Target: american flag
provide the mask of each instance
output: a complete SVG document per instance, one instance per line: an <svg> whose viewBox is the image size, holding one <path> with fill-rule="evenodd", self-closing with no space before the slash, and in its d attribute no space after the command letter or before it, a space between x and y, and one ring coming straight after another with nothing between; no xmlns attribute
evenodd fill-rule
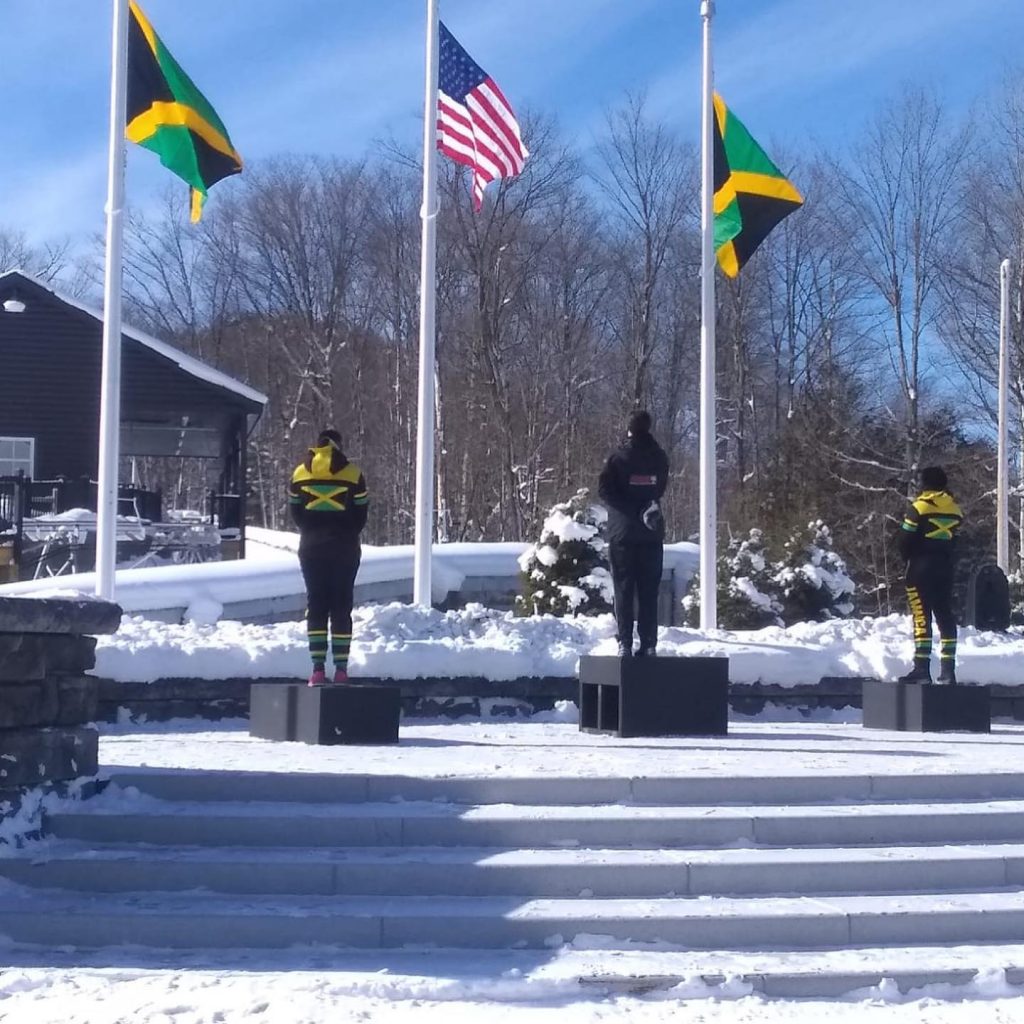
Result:
<svg viewBox="0 0 1024 1024"><path fill-rule="evenodd" d="M473 191L474 209L479 210L482 205L484 189L492 180L517 176L521 171L529 154L522 142L519 126L513 111L498 86L468 54L442 22L440 28L439 55L438 149L453 160L474 169Z"/></svg>

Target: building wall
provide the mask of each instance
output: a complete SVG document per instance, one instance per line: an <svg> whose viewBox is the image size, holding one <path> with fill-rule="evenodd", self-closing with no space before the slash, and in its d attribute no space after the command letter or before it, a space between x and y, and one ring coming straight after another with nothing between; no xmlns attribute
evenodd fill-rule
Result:
<svg viewBox="0 0 1024 1024"><path fill-rule="evenodd" d="M8 276L0 281L0 436L35 437L35 479L96 477L98 469L99 407L102 331L100 322L29 282ZM122 345L122 423L179 424L186 415L191 425L215 428L225 436L225 447L241 413L249 410L247 401L183 371L171 360L128 338ZM6 312L3 307L4 300L14 295L26 304L23 312Z"/></svg>
<svg viewBox="0 0 1024 1024"><path fill-rule="evenodd" d="M35 437L35 476L43 480L61 474L71 477L96 476L98 433L100 365L100 345L92 343L80 324L52 304L32 301L26 296L26 310L20 313L5 312L0 304L0 435Z"/></svg>

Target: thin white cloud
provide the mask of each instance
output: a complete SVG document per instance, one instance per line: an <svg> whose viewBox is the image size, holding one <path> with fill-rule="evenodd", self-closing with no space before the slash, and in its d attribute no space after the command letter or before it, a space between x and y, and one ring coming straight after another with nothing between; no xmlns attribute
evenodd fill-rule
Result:
<svg viewBox="0 0 1024 1024"><path fill-rule="evenodd" d="M998 24L997 13L1008 10L1020 0L859 0L823 3L819 0L785 0L772 4L748 2L743 7L760 11L744 20L738 30L718 32L714 43L716 86L741 105L745 99L775 103L809 89L821 88L886 60L899 64L907 52L929 46L939 37L951 35L960 25ZM677 109L682 105L694 110L699 106L700 34L696 27L688 58L680 67L668 70L653 82L649 93L653 112Z"/></svg>
<svg viewBox="0 0 1024 1024"><path fill-rule="evenodd" d="M301 48L301 63L293 46L281 60L258 69L251 84L264 98L259 105L250 103L242 120L232 129L237 141L248 135L265 153L282 149L343 150L347 139L352 149L362 152L367 138L397 133L417 133L422 109L424 29L423 11L417 6L413 15L399 22L368 22L356 30L347 25L335 35ZM517 0L516 4L449 3L443 11L446 22L472 54L524 106L531 97L539 102L550 99L543 87L570 62L585 62L590 48L640 17L660 0L559 0ZM522 25L534 26L524 46Z"/></svg>

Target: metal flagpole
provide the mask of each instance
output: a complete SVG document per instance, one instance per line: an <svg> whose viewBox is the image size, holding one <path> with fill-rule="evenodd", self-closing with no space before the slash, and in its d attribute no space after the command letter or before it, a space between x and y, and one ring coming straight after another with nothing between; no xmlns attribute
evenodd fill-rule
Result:
<svg viewBox="0 0 1024 1024"><path fill-rule="evenodd" d="M103 321L97 506L96 595L107 600L113 600L115 592L119 435L120 427L122 266L123 214L125 187L125 141L127 74L128 0L113 0L112 61L105 268L104 317Z"/></svg>
<svg viewBox="0 0 1024 1024"><path fill-rule="evenodd" d="M1009 518L1008 495L1009 457L1008 444L1008 409L1009 353L1008 335L1009 323L1009 289L1010 259L1003 259L1000 268L1000 309L998 399L997 504L997 564L1004 573L1009 573Z"/></svg>
<svg viewBox="0 0 1024 1024"><path fill-rule="evenodd" d="M436 222L438 209L437 192L437 157L436 136L438 89L438 19L437 0L427 0L426 59L424 134L420 307L419 381L417 451L417 478L413 600L416 605L431 606L431 558L434 511L434 443L435 290Z"/></svg>
<svg viewBox="0 0 1024 1024"><path fill-rule="evenodd" d="M714 0L701 0L701 15L703 23L702 150L702 201L701 312L700 445L700 625L703 630L717 627L717 546L716 433L714 224L713 73L711 47L711 25L714 14Z"/></svg>

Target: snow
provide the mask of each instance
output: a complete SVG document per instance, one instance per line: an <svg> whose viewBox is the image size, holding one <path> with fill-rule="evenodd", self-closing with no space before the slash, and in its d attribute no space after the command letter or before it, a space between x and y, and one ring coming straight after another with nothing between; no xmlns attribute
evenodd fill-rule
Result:
<svg viewBox="0 0 1024 1024"><path fill-rule="evenodd" d="M730 587L738 594L743 596L755 606L767 610L772 610L775 603L771 597L760 592L749 577L734 577L730 582Z"/></svg>
<svg viewBox="0 0 1024 1024"><path fill-rule="evenodd" d="M116 600L127 613L154 613L186 609L196 600L204 599L226 607L236 603L294 597L305 593L297 558L298 534L254 528L247 529L247 556L245 560L119 570L116 575ZM467 578L501 578L518 581L521 558L531 550L531 545L520 542L435 544L433 549L432 588L434 601L442 601L449 592L459 590ZM364 546L356 585L413 580L414 549L412 545ZM0 585L0 596L48 597L95 594L95 573L80 574ZM698 564L697 545L680 543L665 546L665 566L675 571L678 585L683 587Z"/></svg>
<svg viewBox="0 0 1024 1024"><path fill-rule="evenodd" d="M1006 962L1024 963L1024 948L905 949L889 953L908 975L937 966L979 972L970 980L902 992L892 979L855 989L839 999L798 1001L766 998L746 979L763 973L870 972L876 959L870 950L852 949L824 953L714 952L715 979L706 978L708 955L677 950L607 949L602 935L576 935L567 946L554 934L547 953L289 950L283 953L164 954L137 949L85 954L69 950L3 950L6 966L0 973L0 1020L53 1024L199 1024L296 1024L330 1019L392 1022L600 1024L604 1022L738 1024L886 1021L895 1024L974 1024L1024 1021L1024 995L1005 981ZM829 713L796 722L734 717L728 741L664 739L623 740L578 732L571 704L524 724L488 718L472 723L408 722L397 747L320 747L252 740L244 723L139 725L126 720L103 729L100 761L107 768L147 771L205 769L301 773L337 772L441 779L451 777L676 777L964 776L1015 771L1024 728L998 725L990 737L870 733ZM172 676L205 678L302 676L308 659L303 622L255 626L219 620L223 604L242 595L301 593L292 534L250 538L260 553L244 562L119 574L119 598L134 612L178 605L187 609L184 625L167 625L130 613L116 635L98 638L96 675L142 682ZM614 624L609 614L589 619L523 618L473 605L447 613L389 603L356 609L352 675L391 678L463 675L498 681L524 676L572 676L582 653L614 653ZM903 615L740 631L663 628L658 638L661 655L729 655L731 680L795 686L827 676L894 677L910 664L910 620ZM969 681L1017 685L1023 681L1024 632L990 633L961 629L959 675ZM435 577L452 590L468 575L513 575L526 545L446 545L435 550ZM362 579L399 579L411 571L412 549L366 549ZM29 800L0 834L9 838L37 821L39 803ZM654 990L642 996L620 992L636 976L654 976ZM133 803L141 813L151 799L122 789L100 799ZM92 589L81 577L47 582L50 590ZM840 814L885 813L885 804L844 807ZM695 548L679 545L679 565L693 566ZM704 808L704 815L742 813L742 807ZM560 849L546 856L579 857L582 851ZM588 818L612 813L608 808L584 808ZM757 849L736 849L734 855L757 859Z"/></svg>
<svg viewBox="0 0 1024 1024"><path fill-rule="evenodd" d="M145 682L161 678L272 678L305 676L308 658L304 624L297 621L259 627L222 619L230 604L304 594L294 534L252 529L245 561L119 571L116 597L127 613L117 634L98 639L96 674L114 680ZM396 604L357 607L351 674L384 678L469 677L500 681L523 677L575 675L581 654L615 654L612 616L572 619L541 616L524 618L474 605L445 613ZM793 686L814 683L824 676L894 678L910 667L911 627L907 616L843 619L742 631L662 628L658 637L662 656L729 656L732 682ZM433 578L435 598L460 588L468 577L517 578L527 543L435 545ZM1016 629L1004 634L961 628L958 669L963 681L1014 686L1024 684L1024 632ZM366 584L412 579L413 546L365 547L357 583ZM93 596L92 573L0 586L0 596ZM685 581L697 563L695 544L666 545L665 562ZM581 580L570 600L582 601L584 583L610 596L610 575L597 568ZM176 609L184 624L166 624L154 620L165 610Z"/></svg>
<svg viewBox="0 0 1024 1024"><path fill-rule="evenodd" d="M574 677L581 654L615 654L615 623L609 614L587 618L523 617L474 605L445 612L392 603L356 608L350 671L353 676L405 679L440 677L474 677L498 682L523 677ZM908 669L912 652L910 618L897 615L879 618L841 619L748 631L702 630L667 626L658 631L660 656L729 656L731 682L795 686L815 683L823 677L864 677L892 679ZM214 609L195 605L196 620L180 625L159 623L134 614L125 617L117 634L98 638L94 674L113 680L147 682L162 678L198 678L202 679L303 677L308 671L308 653L304 622L252 625L230 621L210 622ZM964 627L960 632L958 672L967 683L1024 685L1024 630L996 634Z"/></svg>
<svg viewBox="0 0 1024 1024"><path fill-rule="evenodd" d="M245 560L123 570L116 573L116 600L126 612L135 613L188 608L195 600L204 599L226 605L305 594L304 586L296 555L298 535L254 530L255 535L247 544L253 549ZM487 577L491 576L518 577L518 558L528 545L510 542L487 544L457 544L435 545L433 563L433 597L441 601L450 591L459 589L467 576ZM380 547L365 545L356 585L412 580L414 551L412 545ZM0 596L53 597L58 589L65 596L68 592L91 593L95 592L95 573L84 573L45 580L0 585Z"/></svg>
<svg viewBox="0 0 1024 1024"><path fill-rule="evenodd" d="M185 769L380 775L435 779L453 777L695 778L848 776L853 777L976 775L1019 771L1018 747L1024 739L1024 726L995 726L992 735L951 734L947 735L866 731L858 724L818 723L812 731L795 711L788 722L769 722L733 715L728 739L712 743L705 738L649 737L632 740L580 732L576 724L553 721L495 719L457 722L410 719L403 722L399 745L312 747L301 743L271 743L250 737L246 721L103 724L99 758L105 769L145 767L146 771ZM794 813L815 813L802 805ZM836 807L825 807L821 813L835 813ZM719 810L740 813L742 809L731 807Z"/></svg>
<svg viewBox="0 0 1024 1024"><path fill-rule="evenodd" d="M4 948L0 978L0 1020L41 1024L309 1024L327 1020L422 1024L620 1024L817 1024L821 1021L905 1024L1008 1024L1024 1020L1024 995L1007 981L1005 967L1024 962L1021 945L784 951L693 951L669 949L609 948L604 936L582 934L565 945L553 934L548 951L353 950L312 947L270 953L240 950L205 953L118 948L91 953L67 949ZM238 768L244 771L365 773L419 778L565 776L707 777L835 774L915 776L927 771L956 777L977 771L1012 770L1024 727L1000 727L991 737L882 734L851 727L736 723L729 740L626 740L581 733L572 726L530 723L416 723L404 726L401 744L385 748L318 747L253 740L240 722L214 728L177 725L103 727L100 759L107 767L143 771ZM853 978L847 994L830 999L768 998L756 989L762 975L810 979L825 973ZM856 978L878 972L880 963L908 978L927 970L947 972L958 981L902 989L892 978L858 985ZM100 799L116 809L161 813L160 802L128 789L110 788ZM552 809L552 813L611 814L614 807ZM580 850L546 850L542 856L566 860L580 856ZM726 856L757 858L759 850L725 850ZM610 851L601 855L628 861L630 851ZM885 850L864 850L860 856L885 856ZM415 804L402 804L402 814L415 813ZM445 804L421 812L445 813Z"/></svg>
<svg viewBox="0 0 1024 1024"><path fill-rule="evenodd" d="M692 964L684 979L640 998L607 991L598 984L583 989L578 978L595 973L596 957L567 952L538 965L528 957L505 957L515 965L493 975L479 973L461 956L440 965L418 963L416 956L322 954L243 958L224 966L146 968L144 953L125 955L118 964L61 969L15 964L0 975L0 1014L12 1022L39 1024L310 1024L331 1020L384 1024L480 1024L481 1020L502 1024L815 1024L820 1022L914 1024L1020 1024L1024 1001L996 969L982 972L966 986L930 986L901 996L895 985L886 983L834 1000L776 1000L750 994L750 985L734 978L710 984L702 980L700 968ZM624 969L643 969L651 960L622 958Z"/></svg>

